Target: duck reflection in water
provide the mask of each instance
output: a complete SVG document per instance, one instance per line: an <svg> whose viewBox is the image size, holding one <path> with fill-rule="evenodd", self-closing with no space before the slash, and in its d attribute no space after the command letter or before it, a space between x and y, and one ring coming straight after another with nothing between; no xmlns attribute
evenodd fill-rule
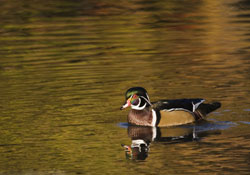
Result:
<svg viewBox="0 0 250 175"><path fill-rule="evenodd" d="M166 144L172 144L193 141L198 141L201 139L200 138L204 137L209 134L221 134L218 130L214 132L202 131L198 129L198 132L195 125L182 126L170 127L162 127L164 128L156 127L138 126L132 125L134 126L128 126L128 136L131 138L132 142L130 146L122 144L122 145L125 149L125 154L127 159L138 160L145 160L148 156L150 150L150 146L151 142L160 142ZM199 133L199 138L198 136Z"/></svg>

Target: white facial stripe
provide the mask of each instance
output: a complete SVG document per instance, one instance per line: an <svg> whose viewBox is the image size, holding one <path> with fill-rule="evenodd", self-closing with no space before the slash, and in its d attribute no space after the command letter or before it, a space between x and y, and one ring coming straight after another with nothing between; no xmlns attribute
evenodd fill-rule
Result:
<svg viewBox="0 0 250 175"><path fill-rule="evenodd" d="M147 99L150 101L148 94L146 92Z"/></svg>
<svg viewBox="0 0 250 175"><path fill-rule="evenodd" d="M152 105L150 101L144 97L143 96L139 96L142 97L148 104Z"/></svg>

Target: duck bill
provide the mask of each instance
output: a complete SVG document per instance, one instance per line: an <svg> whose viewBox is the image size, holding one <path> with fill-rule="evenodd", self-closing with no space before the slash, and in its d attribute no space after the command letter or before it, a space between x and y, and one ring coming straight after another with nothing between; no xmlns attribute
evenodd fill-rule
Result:
<svg viewBox="0 0 250 175"><path fill-rule="evenodd" d="M130 106L128 103L126 103L122 106L121 106L120 110L122 110Z"/></svg>
<svg viewBox="0 0 250 175"><path fill-rule="evenodd" d="M122 110L130 106L131 106L131 101L130 103L131 99L130 97L126 102L120 109L121 110Z"/></svg>

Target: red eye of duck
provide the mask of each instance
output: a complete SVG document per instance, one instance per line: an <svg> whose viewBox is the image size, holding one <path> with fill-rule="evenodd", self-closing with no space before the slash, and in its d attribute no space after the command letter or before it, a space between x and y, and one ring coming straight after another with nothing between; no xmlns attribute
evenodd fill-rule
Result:
<svg viewBox="0 0 250 175"><path fill-rule="evenodd" d="M131 104L136 105L139 103L139 99L137 95L133 95L131 100Z"/></svg>

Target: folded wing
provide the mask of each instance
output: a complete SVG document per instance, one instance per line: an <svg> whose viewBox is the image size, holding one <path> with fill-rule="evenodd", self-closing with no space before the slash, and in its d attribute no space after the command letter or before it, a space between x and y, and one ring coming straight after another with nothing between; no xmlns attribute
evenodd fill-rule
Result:
<svg viewBox="0 0 250 175"><path fill-rule="evenodd" d="M154 109L157 110L165 110L169 111L182 110L186 110L190 112L194 112L199 106L201 104L206 100L200 98L196 98L194 99L185 99L167 100L161 100L157 102L153 102L152 104Z"/></svg>

